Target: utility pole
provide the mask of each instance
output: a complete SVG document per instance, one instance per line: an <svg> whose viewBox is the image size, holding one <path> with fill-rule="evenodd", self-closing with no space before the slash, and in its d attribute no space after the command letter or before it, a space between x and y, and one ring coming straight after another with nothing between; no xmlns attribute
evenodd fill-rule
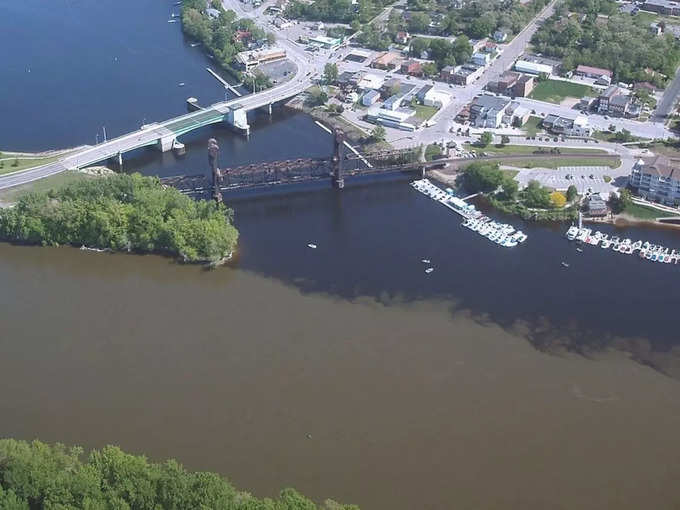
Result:
<svg viewBox="0 0 680 510"><path fill-rule="evenodd" d="M106 143L107 141L106 130L104 125L103 128L103 132L104 142Z"/></svg>

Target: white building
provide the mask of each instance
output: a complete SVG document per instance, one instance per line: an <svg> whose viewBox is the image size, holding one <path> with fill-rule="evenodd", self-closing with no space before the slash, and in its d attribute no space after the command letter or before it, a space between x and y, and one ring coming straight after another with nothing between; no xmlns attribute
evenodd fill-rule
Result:
<svg viewBox="0 0 680 510"><path fill-rule="evenodd" d="M475 64L479 66L485 66L489 64L490 60L490 56L488 53L484 53L478 52L480 53L475 53L471 56L470 61Z"/></svg>
<svg viewBox="0 0 680 510"><path fill-rule="evenodd" d="M379 100L380 96L379 92L376 91L378 90L368 90L363 96L361 101L363 106L370 106L374 104Z"/></svg>
<svg viewBox="0 0 680 510"><path fill-rule="evenodd" d="M553 68L551 65L528 61L519 59L515 62L514 69L519 72L537 75L544 73L550 75L553 73Z"/></svg>
<svg viewBox="0 0 680 510"><path fill-rule="evenodd" d="M672 160L662 155L659 155L654 158L646 161L641 159L633 166L630 177L630 185L637 190L638 194L644 198L654 201L660 202L667 205L676 206L680 205L680 162L676 160Z"/></svg>
<svg viewBox="0 0 680 510"><path fill-rule="evenodd" d="M381 88L384 82L384 77L379 75L371 74L365 74L359 81L357 85L361 89L366 89L377 90Z"/></svg>
<svg viewBox="0 0 680 510"><path fill-rule="evenodd" d="M443 108L448 105L451 99L450 95L444 92L431 89L424 94L423 99L423 104L427 106L431 106L439 108Z"/></svg>

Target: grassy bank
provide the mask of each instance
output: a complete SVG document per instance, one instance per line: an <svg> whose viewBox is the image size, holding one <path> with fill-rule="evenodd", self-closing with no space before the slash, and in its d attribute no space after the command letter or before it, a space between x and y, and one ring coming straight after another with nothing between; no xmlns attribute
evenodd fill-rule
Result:
<svg viewBox="0 0 680 510"><path fill-rule="evenodd" d="M621 161L619 157L615 156L611 156L611 158L566 157L558 158L527 158L500 160L500 164L520 168L539 168L556 169L560 167L571 166L607 166L611 168L616 168L621 165Z"/></svg>
<svg viewBox="0 0 680 510"><path fill-rule="evenodd" d="M484 152L491 156L502 155L523 155L546 154L553 150L557 149L565 153L572 154L581 154L585 155L602 154L607 154L607 151L600 149L579 148L549 147L522 145L504 145L498 144L481 147L476 144L469 144L464 144L464 148L469 151L473 150L479 153Z"/></svg>
<svg viewBox="0 0 680 510"><path fill-rule="evenodd" d="M14 156L0 153L0 175L4 175L15 172L25 170L47 164L55 161L63 156L49 156L45 157L35 156Z"/></svg>
<svg viewBox="0 0 680 510"><path fill-rule="evenodd" d="M541 126L542 118L535 116L530 116L529 118L522 127L522 128L528 136L534 137L538 132L542 132L544 130L539 126Z"/></svg>
<svg viewBox="0 0 680 510"><path fill-rule="evenodd" d="M538 83L531 93L529 97L533 99L559 104L565 99L570 97L579 99L592 94L592 90L590 86L559 80L546 80Z"/></svg>
<svg viewBox="0 0 680 510"><path fill-rule="evenodd" d="M65 185L81 180L95 178L78 171L73 171L69 170L41 179L30 182L26 184L5 189L0 190L0 207L9 205L15 203L21 196L31 192L45 192L61 188Z"/></svg>
<svg viewBox="0 0 680 510"><path fill-rule="evenodd" d="M658 218L663 217L680 216L679 214L663 211L655 208L634 203L626 205L622 212L623 215L628 216L635 219L652 221Z"/></svg>

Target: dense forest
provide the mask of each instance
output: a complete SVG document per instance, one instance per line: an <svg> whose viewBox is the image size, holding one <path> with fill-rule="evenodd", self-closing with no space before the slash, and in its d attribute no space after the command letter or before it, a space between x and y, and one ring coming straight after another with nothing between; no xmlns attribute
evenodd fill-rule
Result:
<svg viewBox="0 0 680 510"><path fill-rule="evenodd" d="M134 174L82 179L53 191L22 195L14 207L0 209L0 239L15 242L56 246L61 245L85 246L119 251L154 252L169 254L190 261L218 261L233 251L239 234L231 222L231 211L210 201L195 201L173 188L163 186L158 179Z"/></svg>
<svg viewBox="0 0 680 510"><path fill-rule="evenodd" d="M68 448L59 444L53 446L37 441L29 442L2 438L0 442L0 510L65 510L70 509L93 510L359 510L355 505L342 505L329 499L320 507L291 488L283 490L276 499L259 499L245 492L239 492L226 480L215 473L205 472L189 472L174 460L158 463L149 462L145 457L128 454L113 446L91 451L86 458L80 447Z"/></svg>
<svg viewBox="0 0 680 510"><path fill-rule="evenodd" d="M628 82L647 81L663 86L665 79L662 75L672 78L680 61L680 44L670 35L657 37L650 33L648 22L630 15L617 13L616 3L610 0L571 0L559 7L553 17L537 31L532 40L535 50L549 56L561 58L563 71L570 71L580 64L605 68L613 71L615 80Z"/></svg>
<svg viewBox="0 0 680 510"><path fill-rule="evenodd" d="M242 74L234 65L235 58L238 53L247 49L242 42L235 40L234 36L239 29L250 32L251 40L272 43L275 39L273 34L268 34L263 30L255 25L251 19L236 19L236 14L230 10L225 10L219 1L212 1L213 7L219 11L220 15L212 20L205 12L205 0L183 0L182 7L182 23L183 31L191 38L201 42L222 68L251 89L263 90L272 86L271 80L263 74L256 71L250 79L244 80Z"/></svg>

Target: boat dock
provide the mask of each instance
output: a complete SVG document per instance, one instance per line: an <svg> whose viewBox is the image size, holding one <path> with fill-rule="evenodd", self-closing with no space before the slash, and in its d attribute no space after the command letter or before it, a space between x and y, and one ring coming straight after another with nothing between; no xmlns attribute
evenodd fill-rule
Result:
<svg viewBox="0 0 680 510"><path fill-rule="evenodd" d="M515 231L513 225L498 223L485 216L472 205L455 196L452 189L443 190L426 179L411 182L412 187L448 208L464 218L463 226L472 230L503 247L513 247L527 240L527 235L520 231Z"/></svg>
<svg viewBox="0 0 680 510"><path fill-rule="evenodd" d="M677 265L680 260L680 252L660 245L655 245L648 242L644 242L640 240L634 241L628 238L622 239L617 236L610 237L603 233L579 226L571 226L565 234L568 240L594 246L598 246L602 249L609 249L620 254L631 255L637 253L640 258L644 260L669 264L672 263Z"/></svg>

